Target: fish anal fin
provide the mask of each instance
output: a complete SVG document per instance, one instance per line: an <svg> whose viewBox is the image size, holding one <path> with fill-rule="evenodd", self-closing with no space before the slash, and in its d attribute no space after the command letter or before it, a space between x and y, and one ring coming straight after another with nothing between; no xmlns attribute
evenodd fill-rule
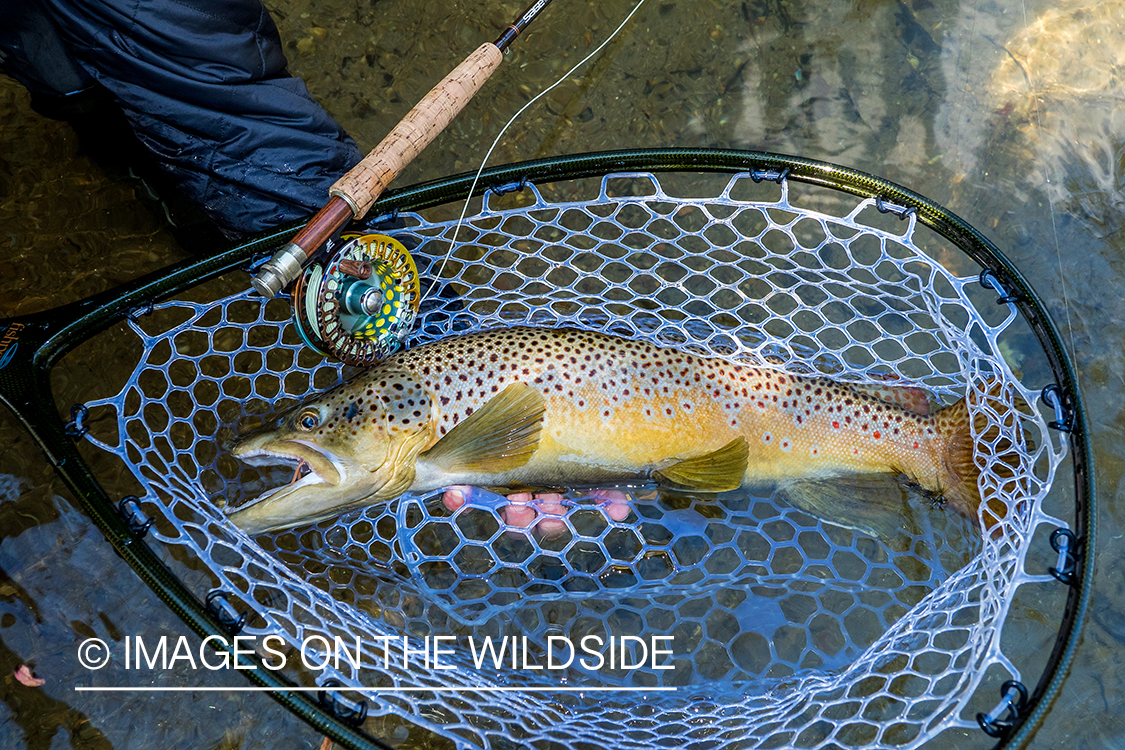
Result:
<svg viewBox="0 0 1125 750"><path fill-rule="evenodd" d="M782 485L778 491L791 505L818 519L888 542L897 536L909 522L910 513L900 474L851 475L820 479L797 480Z"/></svg>
<svg viewBox="0 0 1125 750"><path fill-rule="evenodd" d="M681 461L664 469L654 472L654 477L659 483L677 489L706 492L722 492L741 488L748 463L749 449L745 437L738 437L715 451Z"/></svg>
<svg viewBox="0 0 1125 750"><path fill-rule="evenodd" d="M538 448L545 410L545 399L540 391L524 383L513 383L457 425L418 458L449 474L484 473L501 473L522 467L527 463Z"/></svg>

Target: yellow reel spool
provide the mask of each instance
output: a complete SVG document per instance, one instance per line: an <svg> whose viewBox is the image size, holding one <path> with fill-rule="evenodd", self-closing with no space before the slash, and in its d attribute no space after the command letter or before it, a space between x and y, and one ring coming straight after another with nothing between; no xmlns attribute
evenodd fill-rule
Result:
<svg viewBox="0 0 1125 750"><path fill-rule="evenodd" d="M305 343L318 352L353 365L369 365L389 355L401 347L416 318L420 300L419 276L413 260L403 244L387 235L351 233L341 236L342 246L325 265L311 264L299 278L293 288L294 318L297 329Z"/></svg>

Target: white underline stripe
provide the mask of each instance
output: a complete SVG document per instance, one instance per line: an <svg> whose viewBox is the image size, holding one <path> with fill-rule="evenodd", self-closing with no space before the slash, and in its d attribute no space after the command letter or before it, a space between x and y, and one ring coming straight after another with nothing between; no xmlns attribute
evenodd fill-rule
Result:
<svg viewBox="0 0 1125 750"><path fill-rule="evenodd" d="M254 686L232 687L174 687L144 686L130 687L126 686L94 687L74 686L76 692L335 692L384 693L419 692L622 692L659 692L676 691L677 687L586 687L564 686L524 687L394 687L383 688L361 687L266 687Z"/></svg>

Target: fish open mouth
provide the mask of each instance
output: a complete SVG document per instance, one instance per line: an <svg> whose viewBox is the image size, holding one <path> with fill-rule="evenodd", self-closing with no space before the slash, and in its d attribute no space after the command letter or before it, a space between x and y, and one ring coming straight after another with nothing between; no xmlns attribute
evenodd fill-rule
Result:
<svg viewBox="0 0 1125 750"><path fill-rule="evenodd" d="M339 484L346 475L346 470L342 462L335 457L303 441L284 440L258 445L252 439L234 446L232 452L239 460L254 466L271 466L284 465L293 468L292 479L287 483L267 490L250 501L227 511L231 514L247 509L280 494L286 494L315 485L335 486Z"/></svg>

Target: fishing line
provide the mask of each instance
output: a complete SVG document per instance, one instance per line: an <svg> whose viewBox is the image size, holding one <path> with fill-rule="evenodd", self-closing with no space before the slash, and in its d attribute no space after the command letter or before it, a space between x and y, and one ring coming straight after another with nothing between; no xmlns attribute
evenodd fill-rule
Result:
<svg viewBox="0 0 1125 750"><path fill-rule="evenodd" d="M559 85L569 76L599 54L617 35L646 2L646 0L640 0L613 32L595 49L580 61L562 74L557 80L526 103L510 118L497 135L485 155L472 181L461 212L449 242L449 248L428 289L421 295L420 302L425 301L437 286L442 277L447 263L451 256L472 196L480 177L497 145L508 129L526 110Z"/></svg>
<svg viewBox="0 0 1125 750"><path fill-rule="evenodd" d="M1060 280L1060 289L1062 294L1068 334L1071 347L1074 347L1074 336L1067 285L1067 277L1063 270L1063 262L1058 231L1056 206L1049 187L1045 190L1052 230L1053 243L1055 248ZM1029 86L1029 92L1031 96L1036 128L1041 144L1043 140L1042 114L1039 105L1040 100L1037 93L1032 71L1026 66L1021 65ZM1021 2L1025 29L1029 23L1026 2ZM1048 172L1045 164L1040 164L1045 183L1049 185L1051 176ZM1076 371L1081 372L1081 364L1080 359L1075 359L1075 365Z"/></svg>

